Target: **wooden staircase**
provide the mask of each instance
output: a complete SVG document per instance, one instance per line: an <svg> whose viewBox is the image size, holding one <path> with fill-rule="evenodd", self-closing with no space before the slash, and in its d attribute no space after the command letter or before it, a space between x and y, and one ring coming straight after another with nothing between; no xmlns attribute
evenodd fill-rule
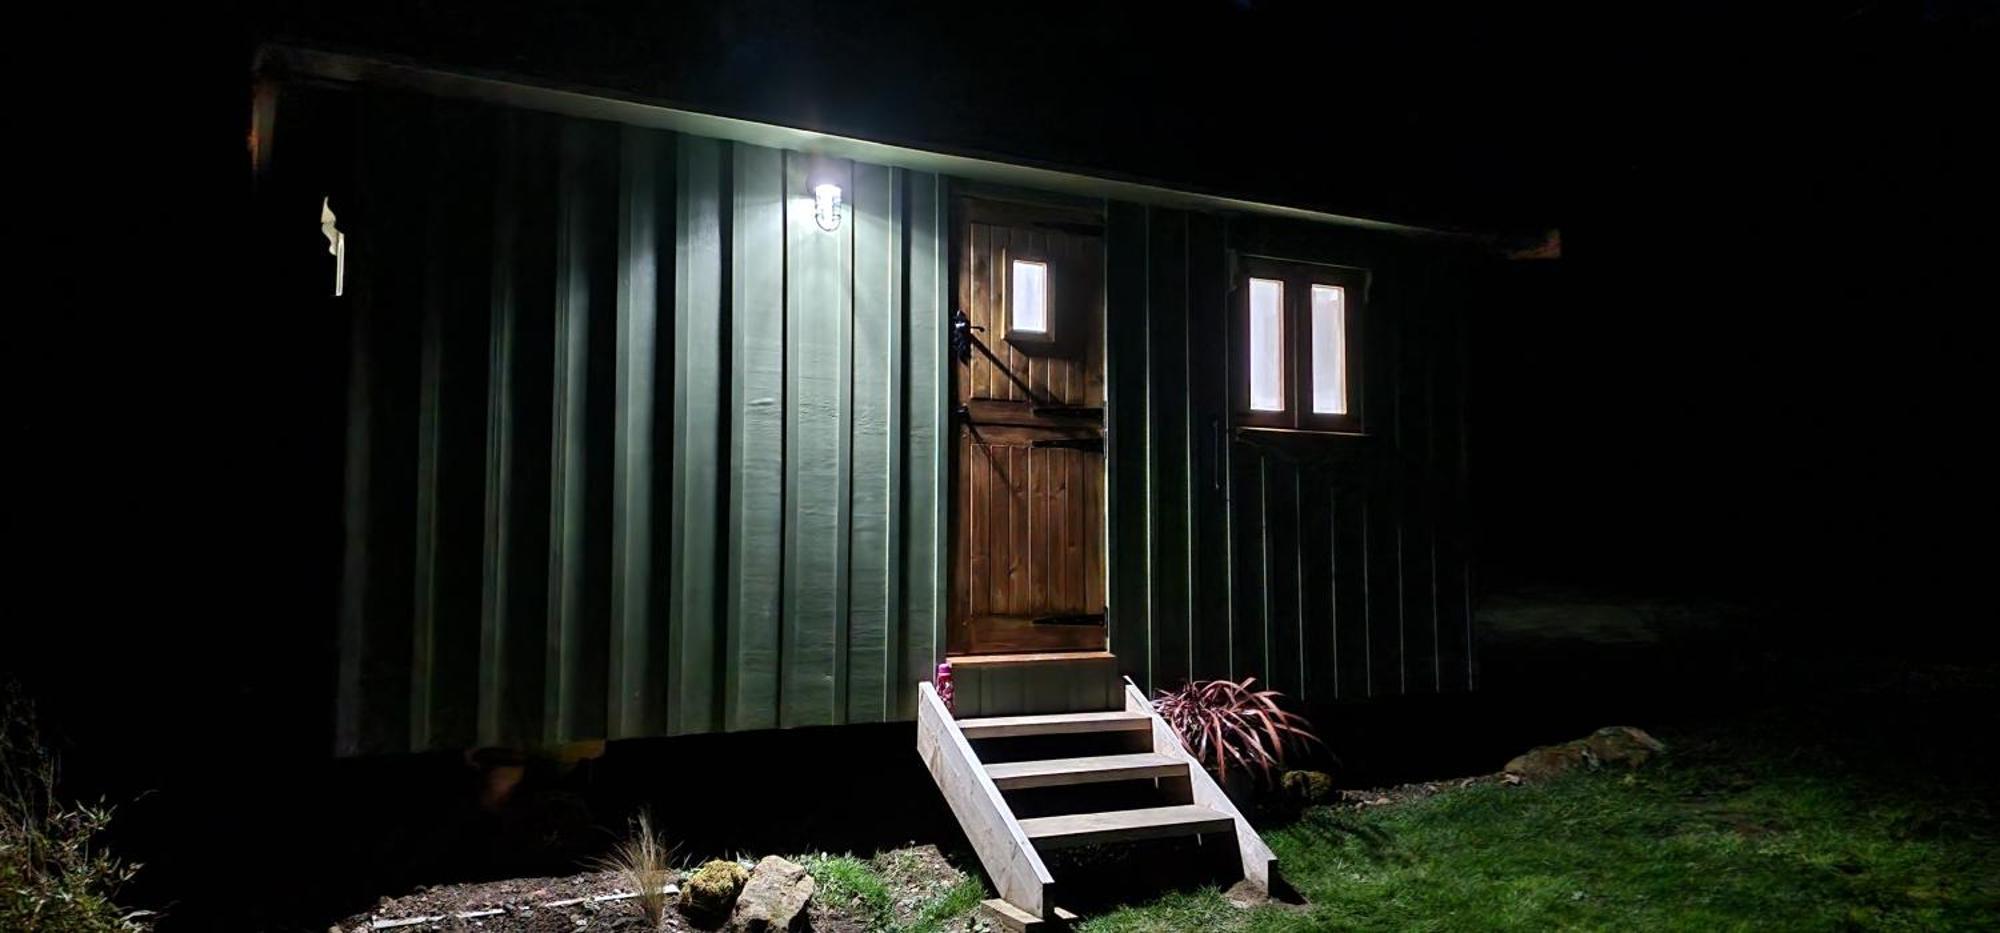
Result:
<svg viewBox="0 0 2000 933"><path fill-rule="evenodd" d="M1146 697L1130 681L1101 690L1088 685L1038 693L1082 697L1087 708L1013 715L980 715L995 708L990 698L957 704L970 718L959 718L946 707L931 683L921 683L917 748L1001 897L985 902L991 917L1005 927L1019 930L1061 927L1074 915L1058 907L1058 886L1040 854L1065 847L1186 837L1232 847L1245 878L1268 890L1275 867L1275 857L1240 812L1155 713ZM1106 809L1018 818L1010 794L1031 790L1126 782L1139 802L1169 801L1169 805ZM979 750L1012 740L1051 736L1100 745L1087 755L983 762ZM1116 667L1091 668L1078 676L1072 663L1072 676L1092 677ZM1020 664L1060 664L1042 657L1020 660ZM1026 679L1050 681L1050 671L1040 670Z"/></svg>

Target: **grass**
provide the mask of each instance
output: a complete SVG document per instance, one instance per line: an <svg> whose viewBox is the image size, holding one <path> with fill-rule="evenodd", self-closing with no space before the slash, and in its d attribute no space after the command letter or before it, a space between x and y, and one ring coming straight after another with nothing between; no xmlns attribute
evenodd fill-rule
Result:
<svg viewBox="0 0 2000 933"><path fill-rule="evenodd" d="M1718 736L1682 736L1664 765L1632 774L1586 773L1535 786L1476 785L1425 799L1363 811L1317 809L1267 835L1287 876L1311 906L1236 909L1214 889L1173 895L1094 918L1083 926L1091 933L1179 930L1738 929L1990 929L2000 925L2000 865L1993 817L1976 794L1926 781L1923 760L1896 760L1907 773L1880 782L1847 751L1802 745L1785 729L1749 728Z"/></svg>
<svg viewBox="0 0 2000 933"><path fill-rule="evenodd" d="M814 896L878 928L887 928L892 919L892 896L885 881L868 862L850 855L821 855L808 856L803 863L817 884Z"/></svg>
<svg viewBox="0 0 2000 933"><path fill-rule="evenodd" d="M1216 888L1174 893L1092 917L1081 926L1088 933L1149 933L1153 931L1498 930L1913 930L2000 929L2000 823L1993 808L2000 782L1992 736L2000 734L1995 675L1984 669L1945 669L1812 698L1789 696L1782 704L1662 738L1671 745L1668 756L1639 772L1586 772L1537 785L1478 784L1362 811L1317 807L1288 825L1265 828L1286 877L1306 897L1306 906L1234 907ZM905 874L898 863L823 856L809 862L823 893L884 929L894 929L893 890L880 873ZM972 911L985 894L975 877L933 898L904 929L932 931Z"/></svg>
<svg viewBox="0 0 2000 933"><path fill-rule="evenodd" d="M814 897L870 924L870 928L897 933L936 933L954 920L970 914L986 896L983 882L975 875L967 875L916 905L911 920L899 923L896 917L894 894L889 883L875 864L849 855L821 855L806 856L802 862L819 885ZM900 853L886 853L884 857L895 858Z"/></svg>

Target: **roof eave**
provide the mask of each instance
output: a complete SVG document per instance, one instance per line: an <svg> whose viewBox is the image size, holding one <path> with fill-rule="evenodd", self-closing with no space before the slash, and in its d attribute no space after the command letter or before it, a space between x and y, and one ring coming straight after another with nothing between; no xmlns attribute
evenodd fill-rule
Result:
<svg viewBox="0 0 2000 933"><path fill-rule="evenodd" d="M970 180L1069 195L1132 202L1171 208L1234 212L1414 237L1444 238L1500 247L1504 238L1488 233L1398 223L1233 197L1182 190L1146 182L985 157L918 148L698 111L595 89L566 88L498 76L450 70L368 56L274 43L260 48L255 65L258 75L306 77L334 82L399 87L438 96L505 105L573 117L602 120L963 178Z"/></svg>

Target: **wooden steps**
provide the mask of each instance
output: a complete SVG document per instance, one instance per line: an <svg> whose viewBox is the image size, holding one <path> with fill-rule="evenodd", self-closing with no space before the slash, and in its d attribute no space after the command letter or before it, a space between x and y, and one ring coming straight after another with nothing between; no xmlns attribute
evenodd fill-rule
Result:
<svg viewBox="0 0 2000 933"><path fill-rule="evenodd" d="M1151 717L1145 714L1127 711L1095 711L1087 712L977 718L956 721L960 730L968 740L1047 735L1109 732L1145 732L1151 730Z"/></svg>
<svg viewBox="0 0 2000 933"><path fill-rule="evenodd" d="M1269 891L1276 859L1235 805L1187 751L1141 691L1127 681L1116 693L1117 704L1107 704L1089 684L1097 676L1075 662L1116 664L1107 656L1005 656L967 664L954 658L955 672L1003 672L1012 686L999 691L1000 680L985 681L978 703L962 694L957 713L946 706L931 682L919 683L918 750L1001 898L986 903L986 918L1001 930L1062 929L1075 917L1058 906L1059 888L1039 852L1069 847L1200 836L1207 852L1211 834L1226 837L1218 843L1239 856L1242 877ZM1017 818L1018 805L1047 815ZM987 764L982 754L1002 759Z"/></svg>
<svg viewBox="0 0 2000 933"><path fill-rule="evenodd" d="M1000 790L1186 776L1187 766L1184 761L1154 753L1137 753L1011 762L986 765L986 772Z"/></svg>
<svg viewBox="0 0 2000 933"><path fill-rule="evenodd" d="M1180 837L1215 832L1234 832L1234 817L1200 805L1184 805L1064 815L1019 820L1023 832L1040 848L1049 849L1081 845Z"/></svg>

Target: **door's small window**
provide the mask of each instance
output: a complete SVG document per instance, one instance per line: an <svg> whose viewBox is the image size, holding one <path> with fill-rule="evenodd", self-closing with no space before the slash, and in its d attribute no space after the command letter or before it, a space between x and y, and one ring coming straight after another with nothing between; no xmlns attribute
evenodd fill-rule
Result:
<svg viewBox="0 0 2000 933"><path fill-rule="evenodd" d="M1046 263L1015 258L1011 263L1010 332L1033 336L1045 336L1049 333L1048 270Z"/></svg>

